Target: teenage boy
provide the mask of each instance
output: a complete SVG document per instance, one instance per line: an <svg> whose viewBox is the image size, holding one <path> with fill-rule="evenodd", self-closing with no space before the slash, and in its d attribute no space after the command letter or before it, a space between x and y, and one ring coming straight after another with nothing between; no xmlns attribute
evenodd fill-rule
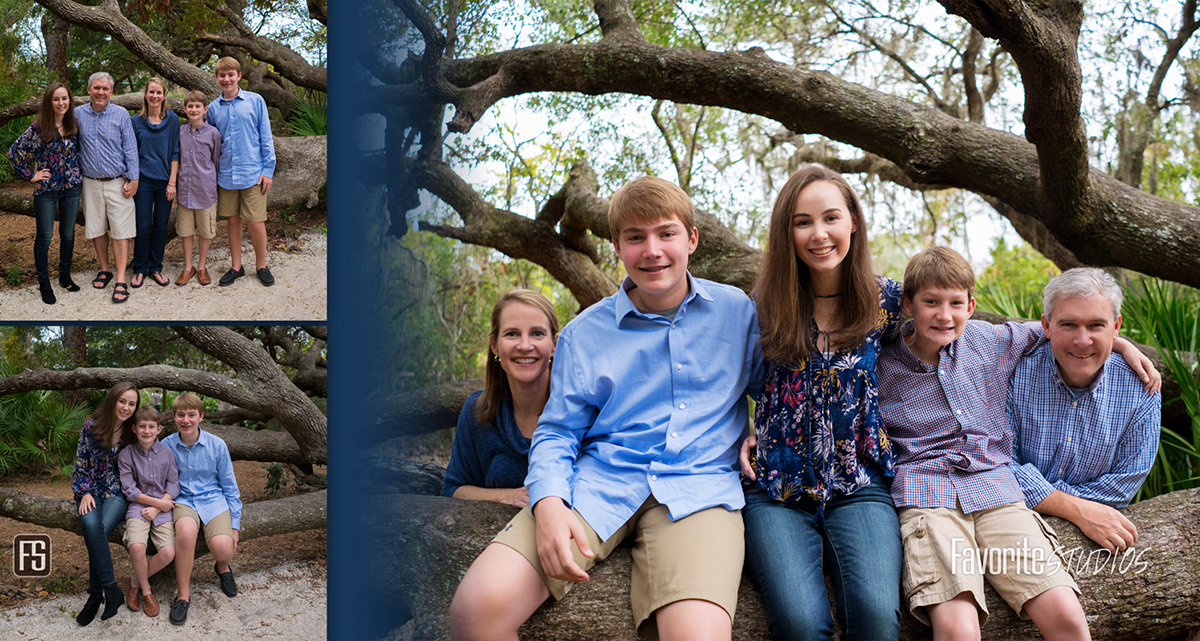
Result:
<svg viewBox="0 0 1200 641"><path fill-rule="evenodd" d="M185 111L188 121L180 127L180 161L178 183L177 233L182 239L185 263L185 269L175 282L177 286L185 285L195 274L200 285L211 284L211 278L207 270L207 254L212 240L216 234L216 217L219 161L222 147L221 133L205 120L207 112L207 98L203 92L194 90L185 95ZM199 250L198 271L193 268L192 250L194 237L198 237Z"/></svg>
<svg viewBox="0 0 1200 641"><path fill-rule="evenodd" d="M179 478L174 454L170 447L157 441L161 430L158 411L153 406L141 406L134 415L136 442L128 445L118 453L118 465L122 490L128 502L124 540L129 552L134 574L130 579L126 593L126 604L133 611L143 610L148 617L158 616L160 605L149 584L149 578L167 566L175 557L175 530L172 517L173 499L179 495ZM147 559L147 541L153 541L157 553Z"/></svg>
<svg viewBox="0 0 1200 641"><path fill-rule="evenodd" d="M514 638L520 625L551 595L559 600L626 536L636 536L631 596L635 626L644 632L655 626L663 639L729 639L743 560L742 494L736 470L738 448L748 429L746 387L761 385L759 334L753 303L739 289L691 277L686 262L699 243L691 201L679 187L658 178L642 177L621 188L610 201L609 222L614 247L628 275L617 292L584 311L559 334L552 374L552 392L533 437L526 485L531 500L472 564L458 589L450 610L452 636L457 639Z"/></svg>
<svg viewBox="0 0 1200 641"><path fill-rule="evenodd" d="M222 439L200 429L203 418L203 402L191 392L177 396L173 403L173 411L177 432L162 441L173 450L179 472L180 494L175 503L174 518L176 533L176 568L178 595L171 608L169 620L177 626L186 622L190 599L190 577L193 568L197 535L203 529L206 545L216 561L214 569L218 577L221 590L230 598L237 595L237 586L229 564L238 545L242 504L227 445Z"/></svg>
<svg viewBox="0 0 1200 641"><path fill-rule="evenodd" d="M1131 501L1146 478L1155 459L1160 437L1161 395L1146 391L1134 371L1112 351L1121 323L1122 289L1108 273L1096 268L1074 268L1054 278L1044 289L1042 326L1050 342L1019 363L1009 386L1007 413L1015 434L1014 471L1029 509L1070 520L1088 537L1114 554L1135 544L1138 536L1136 526L1118 510Z"/></svg>
<svg viewBox="0 0 1200 641"><path fill-rule="evenodd" d="M219 279L219 285L228 286L246 273L242 265L242 228L244 220L249 231L254 251L258 278L264 286L274 285L274 279L267 265L267 239L265 225L267 218L267 194L271 186L276 160L266 103L260 95L239 88L240 63L232 57L221 57L216 64L216 78L222 94L209 105L208 120L221 133L222 145L218 173L218 217L227 219L232 263L230 269Z"/></svg>
<svg viewBox="0 0 1200 641"><path fill-rule="evenodd" d="M110 103L113 90L113 79L106 71L92 73L88 80L89 102L75 108L75 116L78 123L80 158L83 176L82 195L85 219L85 237L92 239L100 267L93 288L103 289L113 277L109 264L108 245L111 236L117 278L112 297L114 303L124 303L129 296L125 275L130 239L136 236L135 208L133 198L137 191L140 176L137 145L130 115L125 109Z"/></svg>
<svg viewBox="0 0 1200 641"><path fill-rule="evenodd" d="M898 510L905 557L903 588L912 615L934 629L934 637L978 639L987 615L983 589L983 577L1022 618L1032 619L1046 639L1091 639L1086 619L1078 600L1078 588L1056 553L1056 537L1048 525L1024 504L1023 495L1011 469L1012 433L1004 412L1008 380L1021 357L1029 354L1045 340L1036 323L995 325L969 319L975 307L973 269L959 254L945 247L933 247L913 257L906 267L903 284L903 308L912 318L901 329L903 339L885 347L878 362L880 407L897 455L892 494ZM1126 340L1120 349L1131 362L1142 357Z"/></svg>

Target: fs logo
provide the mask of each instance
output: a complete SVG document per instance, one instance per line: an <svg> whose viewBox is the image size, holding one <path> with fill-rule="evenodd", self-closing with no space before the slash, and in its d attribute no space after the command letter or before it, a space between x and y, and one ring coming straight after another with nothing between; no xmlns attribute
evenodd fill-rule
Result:
<svg viewBox="0 0 1200 641"><path fill-rule="evenodd" d="M13 573L19 577L44 577L50 575L51 536L44 534L19 534L14 537Z"/></svg>

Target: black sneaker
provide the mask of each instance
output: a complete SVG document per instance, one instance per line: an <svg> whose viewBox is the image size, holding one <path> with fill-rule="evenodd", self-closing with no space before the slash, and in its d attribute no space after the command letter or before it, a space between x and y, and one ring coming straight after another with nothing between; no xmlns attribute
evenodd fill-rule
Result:
<svg viewBox="0 0 1200 641"><path fill-rule="evenodd" d="M226 286L230 285L239 278L245 275L244 266L236 270L230 269L219 279L219 286Z"/></svg>
<svg viewBox="0 0 1200 641"><path fill-rule="evenodd" d="M189 601L177 598L171 606L169 616L169 621L174 625L182 625L186 622L189 605Z"/></svg>
<svg viewBox="0 0 1200 641"><path fill-rule="evenodd" d="M76 617L77 623L81 626L87 626L93 621L103 601L103 596L99 593L90 594L87 601Z"/></svg>
<svg viewBox="0 0 1200 641"><path fill-rule="evenodd" d="M276 281L267 267L264 267L257 270L257 275L264 286L272 286Z"/></svg>
<svg viewBox="0 0 1200 641"><path fill-rule="evenodd" d="M100 617L102 621L110 618L116 615L125 600L125 594L114 580L113 583L104 587L105 608Z"/></svg>
<svg viewBox="0 0 1200 641"><path fill-rule="evenodd" d="M214 570L217 574L222 592L228 597L232 598L236 596L238 591L233 572L231 568L224 573L219 572L215 563Z"/></svg>

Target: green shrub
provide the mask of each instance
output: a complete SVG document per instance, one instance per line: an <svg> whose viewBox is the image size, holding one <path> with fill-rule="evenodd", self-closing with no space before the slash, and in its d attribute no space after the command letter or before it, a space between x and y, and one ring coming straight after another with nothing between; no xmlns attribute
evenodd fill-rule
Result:
<svg viewBox="0 0 1200 641"><path fill-rule="evenodd" d="M327 98L325 94L315 94L312 98L300 101L297 105L288 123L293 136L323 136L327 134Z"/></svg>
<svg viewBox="0 0 1200 641"><path fill-rule="evenodd" d="M18 473L38 473L47 471L61 475L69 475L73 468L80 427L88 415L87 408L80 406L71 407L66 405L60 392L48 390L35 390L0 397L0 477Z"/></svg>
<svg viewBox="0 0 1200 641"><path fill-rule="evenodd" d="M978 278L975 296L979 310L996 313L1015 318L1040 319L1042 308L1042 291L1049 280L1060 273L1057 267L1025 242L1011 248L1000 238L991 252L993 262Z"/></svg>

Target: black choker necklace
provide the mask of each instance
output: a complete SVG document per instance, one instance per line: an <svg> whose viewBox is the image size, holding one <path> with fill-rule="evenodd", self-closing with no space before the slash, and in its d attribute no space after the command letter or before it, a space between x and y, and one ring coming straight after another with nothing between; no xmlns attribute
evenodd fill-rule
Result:
<svg viewBox="0 0 1200 641"><path fill-rule="evenodd" d="M840 292L828 295L819 295L813 294L817 298L834 298L840 296L841 292Z"/></svg>

